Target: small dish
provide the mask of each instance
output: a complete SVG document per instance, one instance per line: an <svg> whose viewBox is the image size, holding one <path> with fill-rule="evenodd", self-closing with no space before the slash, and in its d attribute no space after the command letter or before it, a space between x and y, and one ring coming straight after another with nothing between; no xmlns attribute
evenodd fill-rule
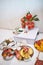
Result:
<svg viewBox="0 0 43 65"><path fill-rule="evenodd" d="M43 52L43 39L42 39L35 41L34 46L38 51Z"/></svg>
<svg viewBox="0 0 43 65"><path fill-rule="evenodd" d="M0 45L0 50L2 50L7 47L15 46L16 42L12 40L11 40L7 39L9 40L4 40Z"/></svg>
<svg viewBox="0 0 43 65"><path fill-rule="evenodd" d="M6 48L8 49L3 50L2 55L4 60L9 60L13 58L14 56L14 50L10 48Z"/></svg>

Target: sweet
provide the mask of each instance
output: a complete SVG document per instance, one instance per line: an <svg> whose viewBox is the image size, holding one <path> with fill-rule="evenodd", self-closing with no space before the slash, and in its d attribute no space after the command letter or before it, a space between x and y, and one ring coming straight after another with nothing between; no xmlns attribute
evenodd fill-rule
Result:
<svg viewBox="0 0 43 65"><path fill-rule="evenodd" d="M13 55L13 49L9 48L7 49L5 49L2 53L2 55L4 59L8 59L12 57L13 57L14 53Z"/></svg>
<svg viewBox="0 0 43 65"><path fill-rule="evenodd" d="M43 39L39 40L34 42L36 43L34 45L36 49L42 52L43 52Z"/></svg>
<svg viewBox="0 0 43 65"><path fill-rule="evenodd" d="M17 59L20 60L28 59L33 56L33 52L34 53L32 48L31 48L27 46L21 46L21 49L20 50L16 49L15 49L14 53Z"/></svg>

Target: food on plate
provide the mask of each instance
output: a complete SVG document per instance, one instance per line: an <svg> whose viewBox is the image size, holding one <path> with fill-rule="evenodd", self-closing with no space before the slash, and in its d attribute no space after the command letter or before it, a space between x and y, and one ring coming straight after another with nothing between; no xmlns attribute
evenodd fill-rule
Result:
<svg viewBox="0 0 43 65"><path fill-rule="evenodd" d="M33 52L32 48L29 48L29 51L28 51L31 56Z"/></svg>
<svg viewBox="0 0 43 65"><path fill-rule="evenodd" d="M13 40L7 39L9 40L5 40L5 41L7 44L7 45L12 42L15 42Z"/></svg>
<svg viewBox="0 0 43 65"><path fill-rule="evenodd" d="M6 48L8 47L6 46L12 47L10 46L15 46L15 41L11 39L7 39L3 41L0 45L0 49L2 50Z"/></svg>
<svg viewBox="0 0 43 65"><path fill-rule="evenodd" d="M43 60L36 60L35 65L43 65Z"/></svg>
<svg viewBox="0 0 43 65"><path fill-rule="evenodd" d="M41 40L35 41L34 47L35 46L36 49L42 52L43 52L43 39L39 39Z"/></svg>
<svg viewBox="0 0 43 65"><path fill-rule="evenodd" d="M22 57L19 50L16 49L14 52L14 54L15 54L17 59L20 60L22 60Z"/></svg>
<svg viewBox="0 0 43 65"><path fill-rule="evenodd" d="M2 53L3 58L6 59L11 59L14 55L14 50L10 48L6 48L8 49L5 49Z"/></svg>
<svg viewBox="0 0 43 65"><path fill-rule="evenodd" d="M16 49L14 50L14 54L18 60L23 60L28 59L33 56L33 52L34 53L32 48L28 46L20 46L20 50Z"/></svg>

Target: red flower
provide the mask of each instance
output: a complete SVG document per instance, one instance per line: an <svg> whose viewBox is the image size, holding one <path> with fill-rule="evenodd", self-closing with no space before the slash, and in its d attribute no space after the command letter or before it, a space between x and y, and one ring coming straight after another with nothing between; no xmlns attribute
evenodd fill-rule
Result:
<svg viewBox="0 0 43 65"><path fill-rule="evenodd" d="M34 22L29 22L28 25L28 29L30 29L34 28Z"/></svg>
<svg viewBox="0 0 43 65"><path fill-rule="evenodd" d="M26 17L29 21L32 17L32 15L31 14L27 14Z"/></svg>
<svg viewBox="0 0 43 65"><path fill-rule="evenodd" d="M21 22L22 28L25 28L27 25L29 30L30 29L34 28L35 24L34 25L33 19L35 21L39 21L39 18L38 20L37 15L32 16L32 15L29 11L26 15L26 17L25 15L22 19L21 17Z"/></svg>

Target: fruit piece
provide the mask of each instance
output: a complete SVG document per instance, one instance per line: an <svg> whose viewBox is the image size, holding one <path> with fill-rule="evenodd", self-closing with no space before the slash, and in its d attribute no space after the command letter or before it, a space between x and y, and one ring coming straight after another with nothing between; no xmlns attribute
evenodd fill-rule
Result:
<svg viewBox="0 0 43 65"><path fill-rule="evenodd" d="M24 49L21 49L20 52L20 54L23 58L24 56Z"/></svg>
<svg viewBox="0 0 43 65"><path fill-rule="evenodd" d="M35 45L34 45L36 49L39 49L40 48L38 44L37 46L36 42Z"/></svg>
<svg viewBox="0 0 43 65"><path fill-rule="evenodd" d="M42 47L43 45L43 39L40 40Z"/></svg>
<svg viewBox="0 0 43 65"><path fill-rule="evenodd" d="M43 48L40 48L39 51L43 52Z"/></svg>
<svg viewBox="0 0 43 65"><path fill-rule="evenodd" d="M14 54L15 54L17 59L20 60L22 60L22 57L19 50L16 49L14 52Z"/></svg>
<svg viewBox="0 0 43 65"><path fill-rule="evenodd" d="M29 49L27 47L25 50L24 48L24 53L27 53Z"/></svg>
<svg viewBox="0 0 43 65"><path fill-rule="evenodd" d="M4 53L2 55L5 59L7 55L8 54Z"/></svg>
<svg viewBox="0 0 43 65"><path fill-rule="evenodd" d="M3 51L3 53L7 53L8 51L8 49L7 49Z"/></svg>
<svg viewBox="0 0 43 65"><path fill-rule="evenodd" d="M4 57L8 56L12 56L10 55L12 51L11 50L13 49L9 48L7 49L2 52L2 56Z"/></svg>
<svg viewBox="0 0 43 65"><path fill-rule="evenodd" d="M43 50L43 46L41 44L40 49L42 52Z"/></svg>
<svg viewBox="0 0 43 65"><path fill-rule="evenodd" d="M10 52L14 50L10 48L7 49L4 50L5 54L6 52Z"/></svg>
<svg viewBox="0 0 43 65"><path fill-rule="evenodd" d="M14 49L9 48L5 50L2 52L3 59L4 57L6 59L8 57L13 56L12 51Z"/></svg>
<svg viewBox="0 0 43 65"><path fill-rule="evenodd" d="M30 58L29 53L27 51L25 54L24 49L21 49L20 52L21 56L26 59Z"/></svg>
<svg viewBox="0 0 43 65"><path fill-rule="evenodd" d="M43 40L38 40L39 41L36 41L34 46L36 46L34 47L40 51L43 51Z"/></svg>
<svg viewBox="0 0 43 65"><path fill-rule="evenodd" d="M39 40L35 43L38 44L40 47L41 43L40 40Z"/></svg>
<svg viewBox="0 0 43 65"><path fill-rule="evenodd" d="M18 50L16 48L14 51L15 56L18 52Z"/></svg>
<svg viewBox="0 0 43 65"><path fill-rule="evenodd" d="M22 57L19 52L17 55L16 53L16 57L18 60L22 60Z"/></svg>
<svg viewBox="0 0 43 65"><path fill-rule="evenodd" d="M27 51L28 53L29 48L27 46L23 46L20 48L24 49L25 54Z"/></svg>
<svg viewBox="0 0 43 65"><path fill-rule="evenodd" d="M13 54L9 54L9 58L11 56L13 56Z"/></svg>
<svg viewBox="0 0 43 65"><path fill-rule="evenodd" d="M43 42L41 40L41 44L43 47Z"/></svg>
<svg viewBox="0 0 43 65"><path fill-rule="evenodd" d="M41 43L39 40L37 43L40 47Z"/></svg>
<svg viewBox="0 0 43 65"><path fill-rule="evenodd" d="M35 45L34 43L35 49L38 45L35 43Z"/></svg>
<svg viewBox="0 0 43 65"><path fill-rule="evenodd" d="M11 49L9 47L8 52L11 52Z"/></svg>
<svg viewBox="0 0 43 65"><path fill-rule="evenodd" d="M3 55L5 58L7 56L5 52Z"/></svg>
<svg viewBox="0 0 43 65"><path fill-rule="evenodd" d="M27 53L25 53L24 58L26 59L30 58L30 55Z"/></svg>
<svg viewBox="0 0 43 65"><path fill-rule="evenodd" d="M29 48L29 51L28 51L30 55L34 53L33 52L32 48Z"/></svg>

